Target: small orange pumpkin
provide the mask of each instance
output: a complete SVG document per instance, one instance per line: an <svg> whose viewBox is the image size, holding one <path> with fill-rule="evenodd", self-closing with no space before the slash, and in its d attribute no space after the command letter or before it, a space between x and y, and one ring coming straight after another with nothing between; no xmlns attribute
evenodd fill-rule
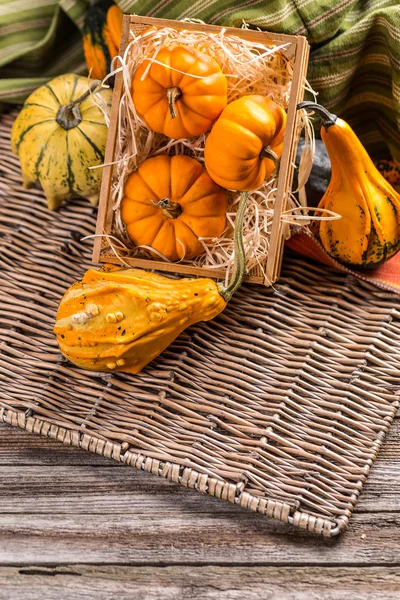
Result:
<svg viewBox="0 0 400 600"><path fill-rule="evenodd" d="M227 199L224 192L209 176L206 171L198 161L185 155L160 155L145 160L137 170L129 175L124 187L124 195L121 205L121 215L129 236L136 246L147 246L156 250L170 260L192 259L205 251L198 237L219 237L226 226Z"/></svg>
<svg viewBox="0 0 400 600"><path fill-rule="evenodd" d="M132 84L132 98L138 114L142 117L150 129L174 139L190 138L201 134L210 129L213 123L227 104L227 81L218 64L212 57L188 47L182 46L163 47L153 58L157 61L149 65L149 59L145 59L135 72Z"/></svg>
<svg viewBox="0 0 400 600"><path fill-rule="evenodd" d="M213 127L207 139L205 147L205 165L208 172L214 181L225 188L246 191L257 189L273 172L281 156L286 122L286 113L281 107L267 97L259 95L248 95L231 102L223 111Z"/></svg>

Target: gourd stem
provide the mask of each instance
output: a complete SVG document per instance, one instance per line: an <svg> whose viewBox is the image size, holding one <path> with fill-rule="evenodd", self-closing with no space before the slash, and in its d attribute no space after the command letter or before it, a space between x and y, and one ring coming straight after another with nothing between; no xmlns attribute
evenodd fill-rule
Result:
<svg viewBox="0 0 400 600"><path fill-rule="evenodd" d="M311 101L303 101L296 106L297 110L304 109L315 112L322 117L322 125L327 129L331 126L335 124L337 119L337 116L331 113L324 107L318 104Z"/></svg>
<svg viewBox="0 0 400 600"><path fill-rule="evenodd" d="M176 108L176 103L182 95L182 92L180 88L176 86L172 87L167 88L166 92L171 119L173 119L178 116L178 114Z"/></svg>
<svg viewBox="0 0 400 600"><path fill-rule="evenodd" d="M75 105L79 105L81 103L98 87L101 82L100 80L94 80L93 82L86 92L66 106L67 107L71 107Z"/></svg>
<svg viewBox="0 0 400 600"><path fill-rule="evenodd" d="M86 92L76 99L68 104L60 106L59 110L56 117L56 122L62 127L66 130L71 129L79 125L82 120L82 117L79 106L99 85L102 82L99 80L95 80L91 85Z"/></svg>
<svg viewBox="0 0 400 600"><path fill-rule="evenodd" d="M246 272L246 258L243 241L243 225L246 209L248 197L248 193L243 191L241 198L235 220L234 235L234 243L235 261L233 274L226 288L221 284L218 285L220 295L228 302L241 285Z"/></svg>
<svg viewBox="0 0 400 600"><path fill-rule="evenodd" d="M164 215L169 218L174 219L178 217L182 212L182 208L180 204L176 202L171 202L168 198L164 198L154 204L161 208Z"/></svg>

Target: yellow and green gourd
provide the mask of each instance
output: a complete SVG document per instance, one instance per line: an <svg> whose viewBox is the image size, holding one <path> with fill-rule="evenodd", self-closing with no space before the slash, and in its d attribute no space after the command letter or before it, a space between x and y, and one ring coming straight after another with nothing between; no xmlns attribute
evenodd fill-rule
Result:
<svg viewBox="0 0 400 600"><path fill-rule="evenodd" d="M98 203L102 169L93 167L103 164L108 129L103 113L90 95L100 83L74 74L66 74L57 77L34 91L28 98L13 125L11 137L12 150L20 159L24 188L30 188L37 182L44 190L50 210L56 210L65 198L76 195L86 198L94 205ZM96 91L105 107L110 106L112 92L108 88Z"/></svg>

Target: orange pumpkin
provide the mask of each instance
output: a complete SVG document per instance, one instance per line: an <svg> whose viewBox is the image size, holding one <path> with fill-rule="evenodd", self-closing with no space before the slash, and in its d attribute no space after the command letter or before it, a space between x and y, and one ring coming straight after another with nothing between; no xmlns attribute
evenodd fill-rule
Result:
<svg viewBox="0 0 400 600"><path fill-rule="evenodd" d="M132 84L132 98L137 111L150 129L174 139L188 138L199 135L210 129L213 123L227 104L227 81L218 64L211 56L183 46L174 47L163 47L153 58L158 61L149 65L149 59L145 59L135 72Z"/></svg>
<svg viewBox="0 0 400 600"><path fill-rule="evenodd" d="M214 181L225 188L246 191L257 189L274 171L279 161L282 151L286 119L286 113L281 107L267 97L258 95L248 95L231 102L223 111L213 127L207 139L205 147L205 165L208 172Z"/></svg>
<svg viewBox="0 0 400 600"><path fill-rule="evenodd" d="M124 187L124 195L121 205L121 215L129 236L136 246L147 246L156 250L170 260L192 259L205 251L198 237L219 237L226 226L227 199L224 192L210 177L198 161L185 155L160 155L145 160L137 170L129 175Z"/></svg>

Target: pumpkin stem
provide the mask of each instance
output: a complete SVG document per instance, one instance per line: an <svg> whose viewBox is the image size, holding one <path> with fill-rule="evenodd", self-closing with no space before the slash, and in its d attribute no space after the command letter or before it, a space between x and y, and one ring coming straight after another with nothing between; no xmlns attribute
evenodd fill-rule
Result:
<svg viewBox="0 0 400 600"><path fill-rule="evenodd" d="M176 102L181 98L182 94L182 92L180 88L176 86L172 87L167 88L166 92L171 119L173 119L178 116L178 114L176 108Z"/></svg>
<svg viewBox="0 0 400 600"><path fill-rule="evenodd" d="M221 284L218 285L218 290L221 296L228 302L241 285L246 272L246 257L243 242L243 222L247 204L248 196L248 192L242 192L241 198L235 220L234 235L234 241L235 263L233 273L227 287L225 287Z"/></svg>
<svg viewBox="0 0 400 600"><path fill-rule="evenodd" d="M276 153L267 145L262 150L260 154L261 159L262 158L267 158L273 161L275 166L275 172L277 172L279 167L280 161L280 159Z"/></svg>
<svg viewBox="0 0 400 600"><path fill-rule="evenodd" d="M337 119L337 116L331 113L324 107L316 103L309 101L303 101L296 106L297 110L304 109L315 112L320 116L322 120L322 124L326 130L331 126L335 124Z"/></svg>
<svg viewBox="0 0 400 600"><path fill-rule="evenodd" d="M99 85L102 82L99 80L95 80L84 94L83 94L75 100L66 105L60 106L59 110L56 117L56 122L62 127L66 130L71 129L79 125L82 120L82 117L79 106Z"/></svg>
<svg viewBox="0 0 400 600"><path fill-rule="evenodd" d="M176 202L171 202L168 198L164 198L155 204L161 208L164 215L169 218L174 219L178 217L182 212L182 208L180 204Z"/></svg>

